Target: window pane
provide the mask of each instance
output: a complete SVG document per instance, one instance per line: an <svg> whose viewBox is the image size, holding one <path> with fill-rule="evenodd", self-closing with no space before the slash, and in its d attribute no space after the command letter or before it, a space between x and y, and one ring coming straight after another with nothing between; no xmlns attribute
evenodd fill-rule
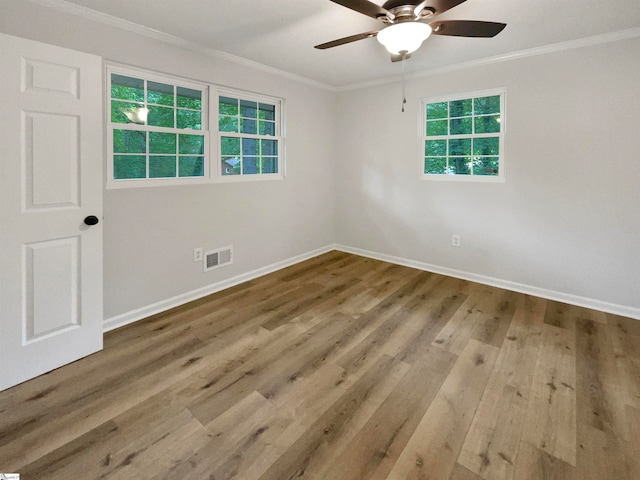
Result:
<svg viewBox="0 0 640 480"><path fill-rule="evenodd" d="M200 155L204 153L204 136L199 135L195 135L179 134L179 154L193 154Z"/></svg>
<svg viewBox="0 0 640 480"><path fill-rule="evenodd" d="M259 134L262 135L266 135L275 136L275 122L265 121L259 121Z"/></svg>
<svg viewBox="0 0 640 480"><path fill-rule="evenodd" d="M111 74L111 94L112 98L141 102L144 101L144 80L140 79L116 74Z"/></svg>
<svg viewBox="0 0 640 480"><path fill-rule="evenodd" d="M276 116L278 104L264 103L241 98L225 97L219 97L218 131L239 134L235 136L220 136L221 160L220 171L222 176L233 175L253 175L278 173L279 157L279 151L278 140L273 138L277 135L278 128Z"/></svg>
<svg viewBox="0 0 640 480"><path fill-rule="evenodd" d="M424 158L424 174L438 174L499 176L500 158L502 128L500 123L502 95L499 94L474 98L459 99L443 102L426 103L425 133Z"/></svg>
<svg viewBox="0 0 640 480"><path fill-rule="evenodd" d="M226 132L231 132L238 133L238 117L233 117L221 115L219 117L219 131Z"/></svg>
<svg viewBox="0 0 640 480"><path fill-rule="evenodd" d="M242 118L241 121L241 133L252 134L256 134L257 132L257 121L255 120L246 119Z"/></svg>
<svg viewBox="0 0 640 480"><path fill-rule="evenodd" d="M278 173L278 161L277 157L263 157L262 160L262 173Z"/></svg>
<svg viewBox="0 0 640 480"><path fill-rule="evenodd" d="M202 130L201 113L202 112L196 111L177 109L177 128L185 129L189 129Z"/></svg>
<svg viewBox="0 0 640 480"><path fill-rule="evenodd" d="M167 105L171 106L175 106L174 91L174 86L172 85L165 84L149 81L147 84L147 102L151 104Z"/></svg>
<svg viewBox="0 0 640 480"><path fill-rule="evenodd" d="M199 177L204 176L204 157L198 156L179 156L179 177Z"/></svg>
<svg viewBox="0 0 640 480"><path fill-rule="evenodd" d="M425 156L447 156L447 140L427 140L425 143Z"/></svg>
<svg viewBox="0 0 640 480"><path fill-rule="evenodd" d="M113 153L146 153L146 132L142 131L132 130L114 129L113 134Z"/></svg>
<svg viewBox="0 0 640 480"><path fill-rule="evenodd" d="M461 174L465 175L470 174L470 159L467 157L449 157L449 166L448 173Z"/></svg>
<svg viewBox="0 0 640 480"><path fill-rule="evenodd" d="M273 156L278 155L278 142L275 140L261 140L261 155Z"/></svg>
<svg viewBox="0 0 640 480"><path fill-rule="evenodd" d="M223 157L221 161L222 161L222 176L231 175L240 175L240 159L237 157Z"/></svg>
<svg viewBox="0 0 640 480"><path fill-rule="evenodd" d="M500 113L500 96L496 94L496 96L477 98L474 100L475 104L475 115L479 115L496 113Z"/></svg>
<svg viewBox="0 0 640 480"><path fill-rule="evenodd" d="M238 104L238 100L234 98L226 97L220 97L219 102L219 113L225 115L238 116L239 112Z"/></svg>
<svg viewBox="0 0 640 480"><path fill-rule="evenodd" d="M464 118L452 119L450 121L450 135L455 135L472 134L472 117L468 117Z"/></svg>
<svg viewBox="0 0 640 480"><path fill-rule="evenodd" d="M242 172L244 175L255 174L259 173L258 157L244 157L243 155L242 160L243 168Z"/></svg>
<svg viewBox="0 0 640 480"><path fill-rule="evenodd" d="M257 103L255 102L244 100L240 100L240 109L241 107L240 115L243 117L250 118L254 119L257 118Z"/></svg>
<svg viewBox="0 0 640 480"><path fill-rule="evenodd" d="M427 104L427 119L440 119L448 117L448 102L441 102L437 103Z"/></svg>
<svg viewBox="0 0 640 480"><path fill-rule="evenodd" d="M174 128L174 115L175 109L167 107L152 106L149 107L148 120L148 125L155 126L163 127Z"/></svg>
<svg viewBox="0 0 640 480"><path fill-rule="evenodd" d="M271 121L275 120L275 105L265 104L260 103L262 104L259 104L259 109L258 116L260 119L267 120L271 120Z"/></svg>
<svg viewBox="0 0 640 480"><path fill-rule="evenodd" d="M242 156L253 155L258 155L258 139L250 139L242 138Z"/></svg>
<svg viewBox="0 0 640 480"><path fill-rule="evenodd" d="M425 159L425 163L424 174L446 174L446 158L430 158L426 157Z"/></svg>
<svg viewBox="0 0 640 480"><path fill-rule="evenodd" d="M484 133L500 133L500 115L494 115L492 116L484 116L475 118L475 134Z"/></svg>
<svg viewBox="0 0 640 480"><path fill-rule="evenodd" d="M147 78L145 73L132 71L123 75L108 72L111 87L110 124L108 131L112 138L108 147L110 153L114 174L111 179L175 179L179 177L200 177L209 172L210 160L206 157L209 138L209 100L205 86L179 86L169 77L160 80ZM237 117L239 110L239 99L230 99L229 107ZM136 186L137 182L130 182L130 186ZM137 184L144 185L145 181Z"/></svg>
<svg viewBox="0 0 640 480"><path fill-rule="evenodd" d="M149 132L149 153L157 153L176 154L176 134L169 133Z"/></svg>
<svg viewBox="0 0 640 480"><path fill-rule="evenodd" d="M143 124L146 122L148 110L141 104L123 102L112 100L111 103L111 121L114 123L119 123L126 124L130 123Z"/></svg>
<svg viewBox="0 0 640 480"><path fill-rule="evenodd" d="M149 161L149 178L176 178L176 156L150 156Z"/></svg>
<svg viewBox="0 0 640 480"><path fill-rule="evenodd" d="M195 90L182 87L177 87L177 107L187 108L195 110L202 110L202 92L198 90Z"/></svg>
<svg viewBox="0 0 640 480"><path fill-rule="evenodd" d="M478 138L474 139L473 146L473 155L499 155L499 137L491 137L489 138Z"/></svg>
<svg viewBox="0 0 640 480"><path fill-rule="evenodd" d="M482 158L474 158L473 167L473 172L475 175L496 176L499 174L499 157L484 157Z"/></svg>
<svg viewBox="0 0 640 480"><path fill-rule="evenodd" d="M435 121L427 121L427 136L439 136L448 135L448 120L439 120Z"/></svg>
<svg viewBox="0 0 640 480"><path fill-rule="evenodd" d="M449 141L449 155L454 156L471 155L471 139L453 139Z"/></svg>
<svg viewBox="0 0 640 480"><path fill-rule="evenodd" d="M459 117L468 116L472 115L472 99L464 99L462 100L458 100L449 102L450 108L450 116L451 118L455 117Z"/></svg>
<svg viewBox="0 0 640 480"><path fill-rule="evenodd" d="M114 179L125 179L146 178L146 156L141 156L119 155L114 155Z"/></svg>
<svg viewBox="0 0 640 480"><path fill-rule="evenodd" d="M240 138L234 137L221 137L221 152L223 156L240 156Z"/></svg>

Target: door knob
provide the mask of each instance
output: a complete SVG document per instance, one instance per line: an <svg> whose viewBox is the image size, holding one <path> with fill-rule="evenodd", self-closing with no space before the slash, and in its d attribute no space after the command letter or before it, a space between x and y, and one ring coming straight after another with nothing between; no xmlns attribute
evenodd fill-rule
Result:
<svg viewBox="0 0 640 480"><path fill-rule="evenodd" d="M93 215L90 215L85 218L84 221L85 224L91 226L95 225L99 223L99 218Z"/></svg>

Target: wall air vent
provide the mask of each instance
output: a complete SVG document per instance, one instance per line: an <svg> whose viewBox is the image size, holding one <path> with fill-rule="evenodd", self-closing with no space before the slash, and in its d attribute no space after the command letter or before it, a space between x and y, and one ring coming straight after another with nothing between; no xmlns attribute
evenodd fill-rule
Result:
<svg viewBox="0 0 640 480"><path fill-rule="evenodd" d="M231 264L233 261L233 246L222 248L205 252L203 259L203 264L205 272L227 265Z"/></svg>

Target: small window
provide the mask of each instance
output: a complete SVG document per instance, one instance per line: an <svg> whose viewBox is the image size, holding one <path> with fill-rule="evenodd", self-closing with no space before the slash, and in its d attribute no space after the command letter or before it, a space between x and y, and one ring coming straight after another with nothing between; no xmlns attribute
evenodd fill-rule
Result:
<svg viewBox="0 0 640 480"><path fill-rule="evenodd" d="M282 100L252 95L227 90L219 92L218 111L218 120L220 163L218 171L222 180L278 179L283 177L283 154L281 117L282 113Z"/></svg>
<svg viewBox="0 0 640 480"><path fill-rule="evenodd" d="M208 129L208 87L141 71L109 67L107 71L109 99L108 147L109 151L108 186L112 188L138 186L173 185L206 181L210 180L208 153L209 134Z"/></svg>
<svg viewBox="0 0 640 480"><path fill-rule="evenodd" d="M441 180L493 181L504 181L505 168L504 161L505 99L505 90L501 89L460 96L422 100L423 136L421 160L423 178Z"/></svg>

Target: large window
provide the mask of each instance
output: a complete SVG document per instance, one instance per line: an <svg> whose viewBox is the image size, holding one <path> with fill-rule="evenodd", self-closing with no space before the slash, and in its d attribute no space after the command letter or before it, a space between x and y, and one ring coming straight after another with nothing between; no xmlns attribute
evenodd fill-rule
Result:
<svg viewBox="0 0 640 480"><path fill-rule="evenodd" d="M505 172L504 157L505 103L505 91L502 89L452 97L422 100L422 109L423 153L421 159L423 178L434 179L488 181L503 181Z"/></svg>
<svg viewBox="0 0 640 480"><path fill-rule="evenodd" d="M281 125L282 100L254 95L228 90L221 90L219 94L218 111L219 151L219 176L224 180L282 178L283 161Z"/></svg>
<svg viewBox="0 0 640 480"><path fill-rule="evenodd" d="M109 119L108 138L109 163L108 168L108 186L112 188L127 186L149 186L201 182L210 179L208 156L208 86L202 85L130 69L126 69L110 66L107 71L108 90L110 94L108 110Z"/></svg>

